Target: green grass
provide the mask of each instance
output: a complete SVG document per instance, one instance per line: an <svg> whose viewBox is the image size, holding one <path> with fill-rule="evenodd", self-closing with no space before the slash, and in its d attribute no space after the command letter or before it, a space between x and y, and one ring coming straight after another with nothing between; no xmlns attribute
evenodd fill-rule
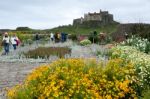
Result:
<svg viewBox="0 0 150 99"><path fill-rule="evenodd" d="M116 31L117 29L118 24L112 24L108 25L99 27L83 27L77 26L79 27L75 27L71 25L69 25L59 26L51 29L39 30L33 30L33 29L29 31L24 30L20 31L16 30L11 30L11 32L14 32L18 34L16 35L20 35L19 36L23 34L26 35L38 33L42 34L46 34L51 32L55 33L58 32L65 32L71 34L88 34L94 31L97 31L97 33L104 32L108 33L112 33Z"/></svg>
<svg viewBox="0 0 150 99"><path fill-rule="evenodd" d="M71 34L88 34L94 31L97 31L98 33L102 32L111 33L116 31L117 29L117 25L110 25L99 27L91 28L79 27L75 27L71 25L67 25L69 26L61 26L51 29L45 30L50 32L51 31L55 33L56 32L65 32Z"/></svg>

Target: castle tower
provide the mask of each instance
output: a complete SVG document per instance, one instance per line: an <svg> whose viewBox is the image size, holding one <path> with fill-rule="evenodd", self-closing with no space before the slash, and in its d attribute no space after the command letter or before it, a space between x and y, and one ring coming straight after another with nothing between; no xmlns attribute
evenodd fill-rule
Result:
<svg viewBox="0 0 150 99"><path fill-rule="evenodd" d="M91 24L98 24L94 26L100 25L98 26L103 25L105 25L114 23L118 23L113 20L113 16L111 13L110 15L108 11L102 11L100 8L100 12L96 13L97 12L91 13L90 12L85 14L84 15L83 19L82 17L74 20L73 25L76 25L74 24L82 26L80 25L87 25L88 23Z"/></svg>

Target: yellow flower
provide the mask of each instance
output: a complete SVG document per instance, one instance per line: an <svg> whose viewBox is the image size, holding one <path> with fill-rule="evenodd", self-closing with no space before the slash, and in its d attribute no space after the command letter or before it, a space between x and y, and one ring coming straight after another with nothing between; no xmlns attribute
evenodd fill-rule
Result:
<svg viewBox="0 0 150 99"><path fill-rule="evenodd" d="M112 95L106 95L105 98L108 99L114 99L110 96Z"/></svg>
<svg viewBox="0 0 150 99"><path fill-rule="evenodd" d="M41 99L48 98L50 99L57 98L69 99L71 97L76 97L76 95L81 94L83 95L83 98L100 99L122 98L129 94L131 97L136 96L136 95L135 91L128 85L132 82L127 78L132 78L133 76L130 77L130 70L128 67L122 66L124 64L123 60L119 59L111 60L108 62L107 66L103 67L103 65L96 62L95 59L86 60L84 59L61 59L54 62L49 65L41 66L37 68L31 73L27 76L26 80L23 85L21 85L18 87L13 89L9 89L11 90L7 92L11 99L12 98L16 98L17 93L18 93L21 89L22 93L29 94L29 96L35 95L40 96L37 98ZM26 92L25 88L26 90L30 89L29 92Z"/></svg>
<svg viewBox="0 0 150 99"><path fill-rule="evenodd" d="M125 97L124 93L123 92L119 92L121 93L118 93L119 97L121 98Z"/></svg>

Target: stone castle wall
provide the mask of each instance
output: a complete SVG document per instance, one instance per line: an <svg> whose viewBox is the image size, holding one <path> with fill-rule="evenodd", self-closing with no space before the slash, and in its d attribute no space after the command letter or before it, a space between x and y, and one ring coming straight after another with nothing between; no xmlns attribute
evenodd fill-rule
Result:
<svg viewBox="0 0 150 99"><path fill-rule="evenodd" d="M90 14L85 14L84 17L84 21L88 21L92 20L97 21L95 20L99 21L102 21L102 16L98 14L88 15Z"/></svg>
<svg viewBox="0 0 150 99"><path fill-rule="evenodd" d="M77 26L86 25L87 24L88 25L92 23L94 24L94 23L98 25L98 26L101 25L105 25L115 23L114 18L113 20L113 15L108 13L108 11L101 11L101 9L99 13L94 12L96 13L92 13L84 14L84 18L80 17L82 18L74 19L73 24L73 26Z"/></svg>

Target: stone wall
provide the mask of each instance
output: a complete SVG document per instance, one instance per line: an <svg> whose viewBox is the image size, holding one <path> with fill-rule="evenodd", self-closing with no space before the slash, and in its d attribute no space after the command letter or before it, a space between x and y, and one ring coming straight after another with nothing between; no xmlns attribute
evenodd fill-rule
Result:
<svg viewBox="0 0 150 99"><path fill-rule="evenodd" d="M85 14L84 17L84 21L92 21L90 20L97 21L95 20L99 21L102 21L102 16L99 14L90 14L92 15Z"/></svg>
<svg viewBox="0 0 150 99"><path fill-rule="evenodd" d="M80 17L82 18L74 19L73 24L73 26L77 26L88 27L92 26L91 27L95 26L93 27L97 26L96 27L98 26L107 25L115 23L118 23L113 20L113 15L108 13L108 11L101 11L98 13L94 12L96 13L92 13L84 14L84 18Z"/></svg>

